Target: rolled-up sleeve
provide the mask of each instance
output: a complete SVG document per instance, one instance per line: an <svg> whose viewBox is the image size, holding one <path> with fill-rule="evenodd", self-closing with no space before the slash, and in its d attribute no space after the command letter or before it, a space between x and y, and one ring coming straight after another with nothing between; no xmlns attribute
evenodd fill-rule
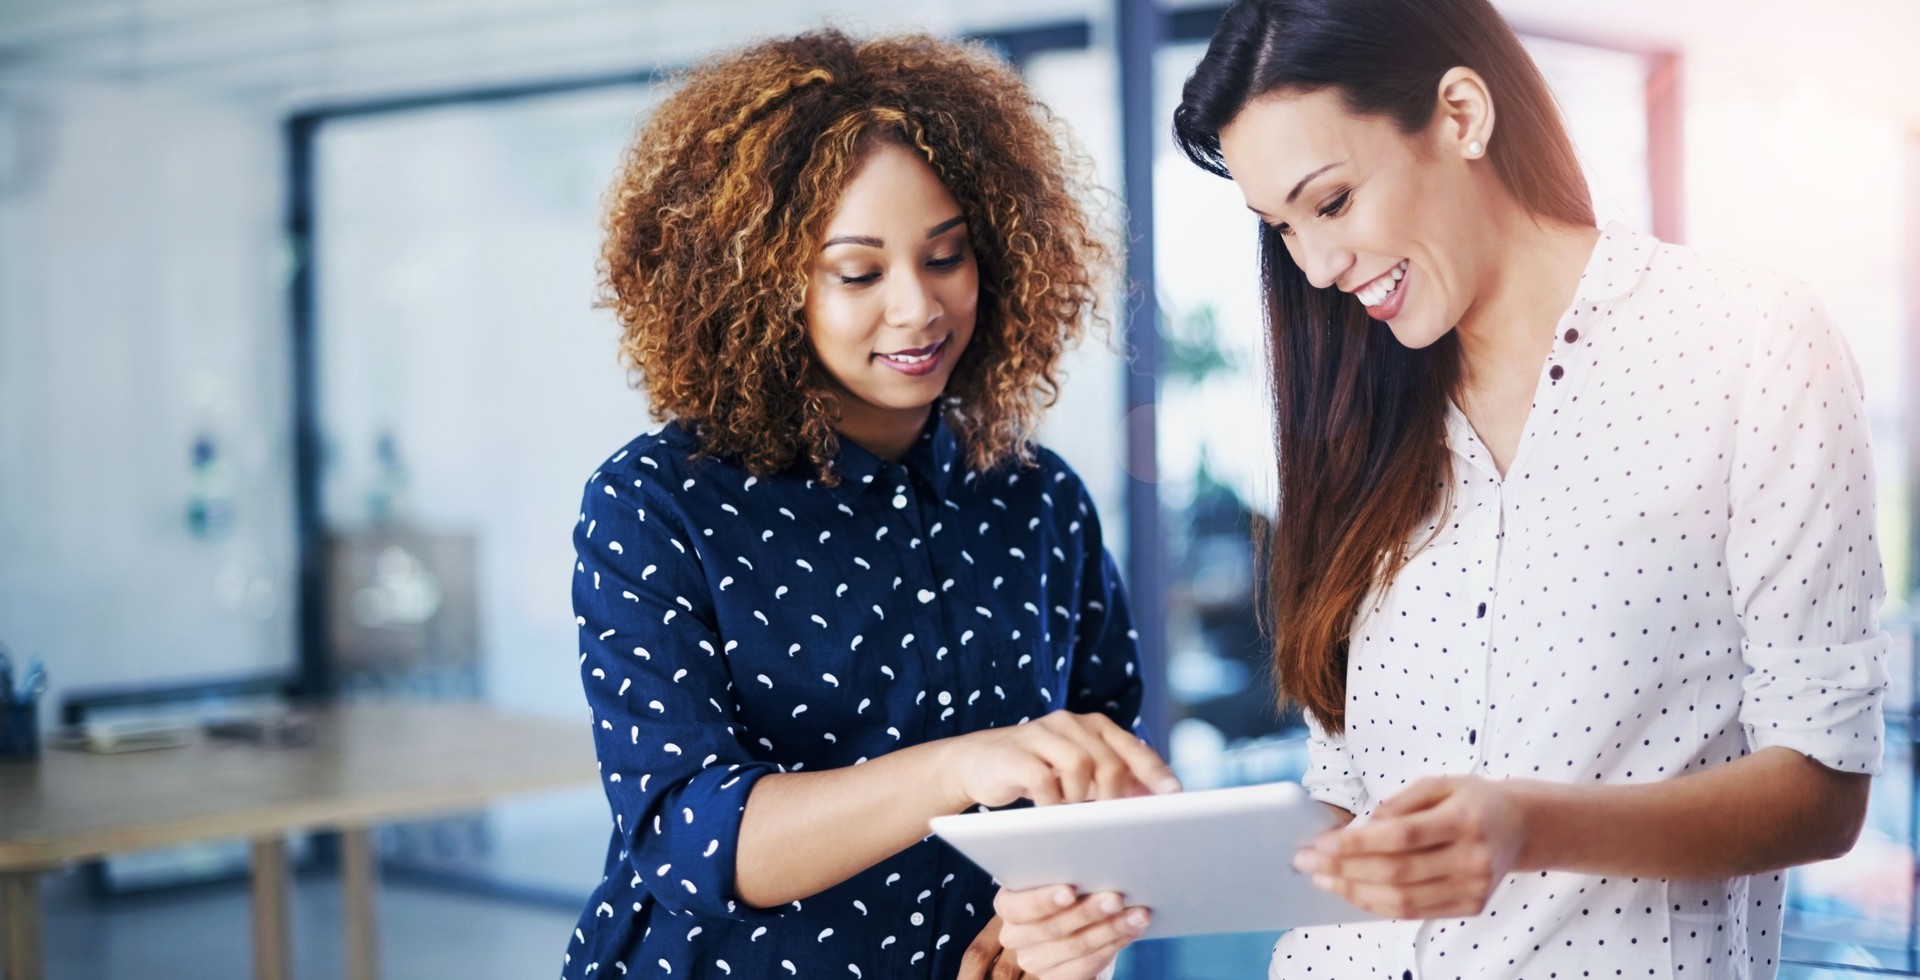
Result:
<svg viewBox="0 0 1920 980"><path fill-rule="evenodd" d="M1740 717L1751 748L1786 747L1841 772L1879 773L1885 736L1881 705L1888 685L1888 639L1877 621L1885 590L1875 523L1874 482L1867 418L1857 366L1815 299L1804 287L1789 286L1764 317L1753 343L1731 456L1727 558L1735 605L1743 630L1743 659L1751 672L1744 678Z"/></svg>
<svg viewBox="0 0 1920 980"><path fill-rule="evenodd" d="M675 525L663 487L653 490L647 480L601 472L589 480L574 536L577 559L572 595L581 644L580 669L592 720L602 780L635 882L669 910L738 919L768 915L738 900L734 891L737 842L743 811L754 782L777 767L753 760L740 743L723 638L716 628L709 588L693 538Z"/></svg>
<svg viewBox="0 0 1920 980"><path fill-rule="evenodd" d="M1363 814L1367 804L1367 793L1363 782L1354 766L1343 736L1329 734L1309 713L1307 717L1308 737L1308 764L1301 783L1313 799L1339 807L1358 817Z"/></svg>

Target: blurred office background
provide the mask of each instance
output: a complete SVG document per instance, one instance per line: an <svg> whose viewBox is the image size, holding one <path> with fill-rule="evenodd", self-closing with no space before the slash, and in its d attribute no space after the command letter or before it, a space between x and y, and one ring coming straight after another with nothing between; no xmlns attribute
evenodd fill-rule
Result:
<svg viewBox="0 0 1920 980"><path fill-rule="evenodd" d="M359 699L481 699L517 713L583 721L567 587L578 489L597 460L651 422L615 360L612 319L593 307L600 193L659 76L723 45L831 21L861 31L920 29L981 38L1006 53L1069 124L1141 234L1114 338L1077 353L1050 440L1092 486L1135 594L1159 699L1153 717L1189 786L1295 778L1303 766L1298 721L1275 713L1256 624L1250 525L1273 501L1250 219L1230 185L1189 166L1165 138L1172 108L1221 6L1088 0L0 0L0 644L47 660L53 705L75 718L208 712L321 688ZM1798 274L1821 293L1865 370L1879 465L1882 539L1893 597L1884 616L1897 641L1888 771L1854 855L1794 873L1788 976L1920 975L1915 912L1909 461L1920 406L1907 396L1920 327L1920 6L1908 1L1506 0L1569 117L1601 213L1670 239ZM608 814L590 783L461 817L382 831L384 964L392 977L520 977L556 971L580 901L597 880ZM243 843L120 857L48 879L48 976L244 976L247 960ZM1269 936L1145 944L1127 956L1127 977L1261 976ZM298 974L338 971L325 847L315 844L296 901Z"/></svg>

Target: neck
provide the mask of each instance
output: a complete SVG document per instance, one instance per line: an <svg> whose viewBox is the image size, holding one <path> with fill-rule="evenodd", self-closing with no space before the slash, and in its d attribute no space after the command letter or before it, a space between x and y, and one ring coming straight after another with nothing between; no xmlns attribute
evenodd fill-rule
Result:
<svg viewBox="0 0 1920 980"><path fill-rule="evenodd" d="M920 435L932 411L932 405L911 409L884 409L862 404L850 404L853 399L844 397L841 418L836 428L841 437L887 461L897 461L906 455Z"/></svg>
<svg viewBox="0 0 1920 980"><path fill-rule="evenodd" d="M1477 292L1478 298L1456 326L1463 357L1462 383L1469 389L1482 389L1535 379L1552 345L1554 327L1575 296L1581 276L1600 234L1597 228L1564 225L1531 215L1512 201L1508 207L1498 209L1488 235L1493 243Z"/></svg>

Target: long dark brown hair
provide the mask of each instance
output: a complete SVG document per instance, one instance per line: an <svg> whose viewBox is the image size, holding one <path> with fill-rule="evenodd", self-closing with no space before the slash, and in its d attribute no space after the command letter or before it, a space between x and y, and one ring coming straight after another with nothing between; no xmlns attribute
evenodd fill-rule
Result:
<svg viewBox="0 0 1920 980"><path fill-rule="evenodd" d="M1282 698L1298 704L1329 732L1344 732L1348 638L1361 606L1424 543L1416 537L1444 506L1452 471L1444 433L1448 404L1461 376L1460 347L1452 332L1423 350L1408 349L1368 317L1360 301L1333 288L1315 289L1292 259L1278 230L1259 226L1280 493L1279 516L1265 531L1267 610L1272 620L1275 672ZM1226 10L1203 58L1186 82L1174 118L1174 139L1194 164L1227 178L1218 133L1256 97L1279 91L1336 91L1352 113L1390 118L1405 135L1423 131L1434 117L1440 78L1455 66L1473 68L1485 81L1499 114L1500 137L1488 145L1489 162L1518 203L1538 217L1578 226L1595 225L1587 186L1552 95L1515 34L1487 0L1239 0Z"/></svg>

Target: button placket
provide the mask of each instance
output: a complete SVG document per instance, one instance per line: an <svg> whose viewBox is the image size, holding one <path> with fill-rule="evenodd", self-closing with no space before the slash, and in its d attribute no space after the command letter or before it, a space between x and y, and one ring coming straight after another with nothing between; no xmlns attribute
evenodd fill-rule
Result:
<svg viewBox="0 0 1920 980"><path fill-rule="evenodd" d="M1399 977L1403 980L1412 980L1417 976L1416 969L1419 963L1419 951L1423 935L1428 931L1431 920L1402 920L1398 925L1405 958L1402 962L1412 964L1413 968L1404 968L1399 974L1389 973L1389 977Z"/></svg>
<svg viewBox="0 0 1920 980"><path fill-rule="evenodd" d="M947 665L937 656L944 634L933 602L917 602L914 597L938 587L921 530L918 510L905 468L896 463L883 464L878 476L881 483L875 490L885 490L889 505L880 511L887 533L884 542L902 556L899 565L907 574L886 585L891 589L888 598L895 608L912 609L907 616L909 648L901 652L906 656L918 656L925 687L921 692L922 701L930 701L935 692L951 686ZM948 721L922 703L925 738L934 739L950 734Z"/></svg>
<svg viewBox="0 0 1920 980"><path fill-rule="evenodd" d="M1503 482L1492 485L1491 515L1476 526L1470 561L1468 602L1473 604L1471 612L1480 649L1466 652L1463 693L1471 699L1463 701L1460 732L1468 771L1477 771L1485 756L1484 742L1478 737L1485 725L1489 685L1496 651L1498 608L1496 587L1499 577L1504 530L1507 489Z"/></svg>
<svg viewBox="0 0 1920 980"><path fill-rule="evenodd" d="M893 484L891 501L893 513L909 532L895 546L910 552L904 566L918 571L920 580L904 584L901 591L910 601L902 603L914 609L915 639L927 679L928 729L936 737L961 733L968 722L962 705L956 703L952 692L959 689L965 679L954 645L946 594L933 555L934 547L920 501L931 492L915 484L906 468L896 463L887 474Z"/></svg>
<svg viewBox="0 0 1920 980"><path fill-rule="evenodd" d="M1563 320L1565 325L1548 357L1547 382L1543 387L1553 388L1560 387L1567 377L1574 352L1573 348L1581 341L1583 334L1582 325L1590 325L1595 319L1606 315L1609 309L1597 303L1590 303L1585 306L1576 305L1568 311ZM1536 403L1541 401L1541 397L1536 397Z"/></svg>
<svg viewBox="0 0 1920 980"><path fill-rule="evenodd" d="M1605 312L1596 304L1590 308L1576 306L1565 314L1555 328L1553 344L1536 385L1518 447L1507 468L1503 481L1523 477L1536 450L1535 444L1553 428L1555 419L1580 376L1568 370L1567 363L1573 355L1562 343L1577 341L1581 335L1578 324L1589 323L1589 316L1604 316Z"/></svg>

